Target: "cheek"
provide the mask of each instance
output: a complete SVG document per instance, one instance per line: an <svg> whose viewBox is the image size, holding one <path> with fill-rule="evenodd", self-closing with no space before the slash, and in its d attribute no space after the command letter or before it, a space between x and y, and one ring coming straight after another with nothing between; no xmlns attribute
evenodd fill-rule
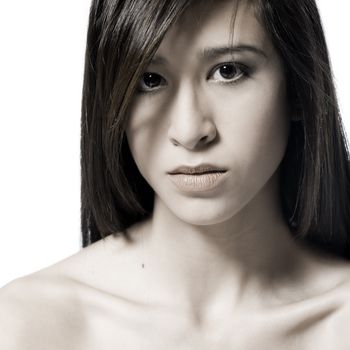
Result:
<svg viewBox="0 0 350 350"><path fill-rule="evenodd" d="M140 105L138 106L134 106L131 111L126 131L126 135L130 150L135 162L143 176L144 175L147 179L147 171L151 168L156 165L155 163L158 158L157 155L162 148L163 138L165 133L163 124L159 121L159 114L155 113L152 109L146 108Z"/></svg>
<svg viewBox="0 0 350 350"><path fill-rule="evenodd" d="M221 129L224 134L222 140L227 143L226 147L231 154L232 159L237 159L237 165L242 179L250 179L255 182L261 181L263 177L267 179L271 176L276 169L283 158L288 140L290 122L288 106L285 91L285 87L283 82L278 83L271 80L269 84L261 84L257 87L252 84L250 88L243 91L232 104L225 104L224 113L227 117L223 119Z"/></svg>
<svg viewBox="0 0 350 350"><path fill-rule="evenodd" d="M260 156L267 157L274 155L279 158L284 151L287 142L289 131L290 121L285 92L284 91L284 86L282 85L275 89L262 89L255 99L246 109L247 117L251 116L253 122L252 125L246 125L250 130L251 140L261 147ZM261 151L270 151L269 154L265 154Z"/></svg>

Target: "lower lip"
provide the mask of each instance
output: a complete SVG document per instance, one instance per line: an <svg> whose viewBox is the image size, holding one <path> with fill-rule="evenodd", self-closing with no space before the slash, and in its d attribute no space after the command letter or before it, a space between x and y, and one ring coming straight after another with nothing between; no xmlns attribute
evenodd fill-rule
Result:
<svg viewBox="0 0 350 350"><path fill-rule="evenodd" d="M226 178L227 172L216 172L214 173L209 173L192 175L184 174L169 174L170 180L176 185L179 190L187 192L200 192L207 191L211 190L215 188Z"/></svg>

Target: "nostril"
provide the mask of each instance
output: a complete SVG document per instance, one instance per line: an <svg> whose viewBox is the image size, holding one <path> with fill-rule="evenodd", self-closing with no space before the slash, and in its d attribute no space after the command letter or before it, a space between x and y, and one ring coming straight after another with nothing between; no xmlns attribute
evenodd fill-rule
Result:
<svg viewBox="0 0 350 350"><path fill-rule="evenodd" d="M179 145L177 141L173 139L171 139L171 141L174 146L178 146Z"/></svg>

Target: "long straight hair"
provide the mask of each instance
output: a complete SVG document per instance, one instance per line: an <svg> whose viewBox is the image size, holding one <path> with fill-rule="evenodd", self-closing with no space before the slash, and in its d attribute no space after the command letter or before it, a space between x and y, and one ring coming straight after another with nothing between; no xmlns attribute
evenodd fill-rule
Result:
<svg viewBox="0 0 350 350"><path fill-rule="evenodd" d="M127 229L133 224L149 217L153 212L154 192L139 172L128 147L125 132L130 105L140 78L169 28L196 0L92 0L88 31L82 105L81 134L81 226L83 247L115 233L128 239ZM293 114L299 115L299 120L292 122L286 152L281 164L280 196L284 217L296 239L302 240L332 254L350 258L350 161L348 145L339 112L330 63L320 17L314 0L251 0L258 18L262 23L284 63L288 89L288 96Z"/></svg>

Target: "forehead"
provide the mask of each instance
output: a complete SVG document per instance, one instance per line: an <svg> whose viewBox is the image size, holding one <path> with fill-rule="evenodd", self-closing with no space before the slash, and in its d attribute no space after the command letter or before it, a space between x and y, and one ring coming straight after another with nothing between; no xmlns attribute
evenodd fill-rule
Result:
<svg viewBox="0 0 350 350"><path fill-rule="evenodd" d="M267 51L273 48L265 30L257 18L254 6L250 1L214 0L201 1L195 1L170 29L165 36L157 52L160 55L165 55L170 52L182 51L185 49L193 49L205 47L214 47L219 45L240 44L250 44L259 46Z"/></svg>

